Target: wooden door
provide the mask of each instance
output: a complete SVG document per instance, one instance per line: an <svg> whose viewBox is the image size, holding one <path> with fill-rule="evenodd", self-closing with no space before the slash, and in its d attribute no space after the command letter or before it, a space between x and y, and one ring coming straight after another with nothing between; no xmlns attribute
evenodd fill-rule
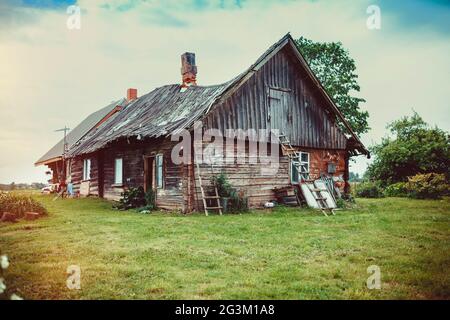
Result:
<svg viewBox="0 0 450 320"><path fill-rule="evenodd" d="M144 155L144 189L146 192L151 189L154 189L154 159L156 159L152 156L148 157Z"/></svg>
<svg viewBox="0 0 450 320"><path fill-rule="evenodd" d="M275 129L279 130L279 133L288 136L289 134L288 130L289 128L289 99L290 95L289 92L273 89L269 89L269 95L270 129L276 130Z"/></svg>

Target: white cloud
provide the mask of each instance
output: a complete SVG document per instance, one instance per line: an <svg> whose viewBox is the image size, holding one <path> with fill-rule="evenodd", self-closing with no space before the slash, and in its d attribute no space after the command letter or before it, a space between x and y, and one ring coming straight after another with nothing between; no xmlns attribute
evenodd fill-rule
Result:
<svg viewBox="0 0 450 320"><path fill-rule="evenodd" d="M38 10L28 11L38 22L23 25L13 30L0 29L0 59L3 63L0 73L0 148L3 156L0 160L0 182L45 180L44 168L34 168L32 163L57 142L61 135L52 131L66 125L72 128L90 113L124 95L127 87L136 87L141 95L159 86L180 81L180 54L186 51L196 52L200 84L212 84L227 81L243 71L269 46L289 31L295 37L303 36L320 41L341 41L356 60L362 88L361 96L368 100L363 108L369 110L372 131L362 138L368 145L384 136L386 123L409 113L412 107L423 115L426 120L448 130L449 73L450 66L447 56L450 46L447 36L436 34L429 30L402 30L395 27L394 17L384 14L381 31L369 31L366 27L366 6L349 1L329 2L286 2L266 8L259 2L245 2L243 9L223 10L191 10L174 1L163 7L156 7L155 1L146 2L137 9L121 12L99 8L104 1L78 1L83 11L81 30L69 31L66 27L67 14ZM161 24L155 10L160 10L175 20L174 24ZM365 162L359 160L354 170L363 171Z"/></svg>

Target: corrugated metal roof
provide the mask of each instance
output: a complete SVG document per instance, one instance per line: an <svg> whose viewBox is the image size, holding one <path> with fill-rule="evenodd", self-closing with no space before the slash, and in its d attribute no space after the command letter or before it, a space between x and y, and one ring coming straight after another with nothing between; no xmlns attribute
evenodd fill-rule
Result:
<svg viewBox="0 0 450 320"><path fill-rule="evenodd" d="M69 149L78 141L85 135L117 106L125 104L126 99L121 99L111 103L107 106L91 114L85 119L81 123L68 133L66 139ZM35 165L42 164L50 160L55 159L62 157L64 145L64 139L62 139L53 147L38 160L36 161Z"/></svg>

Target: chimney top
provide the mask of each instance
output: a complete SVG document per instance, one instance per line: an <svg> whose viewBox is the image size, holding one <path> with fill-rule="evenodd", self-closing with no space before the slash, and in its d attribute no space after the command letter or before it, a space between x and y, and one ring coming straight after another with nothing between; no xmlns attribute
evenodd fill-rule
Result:
<svg viewBox="0 0 450 320"><path fill-rule="evenodd" d="M127 101L129 102L133 100L137 99L137 89L132 88L128 88L130 89L127 89Z"/></svg>
<svg viewBox="0 0 450 320"><path fill-rule="evenodd" d="M196 67L195 60L195 54L193 53L187 52L181 55L182 68L181 66L182 83L182 87L187 87L192 85L196 85L197 65Z"/></svg>

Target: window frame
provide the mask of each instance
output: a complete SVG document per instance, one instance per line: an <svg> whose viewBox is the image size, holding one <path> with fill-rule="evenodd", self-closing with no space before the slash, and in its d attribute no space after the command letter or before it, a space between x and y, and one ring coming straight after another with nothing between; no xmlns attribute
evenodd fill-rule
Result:
<svg viewBox="0 0 450 320"><path fill-rule="evenodd" d="M91 160L90 158L86 158L84 159L83 160L83 181L90 181L91 179Z"/></svg>
<svg viewBox="0 0 450 320"><path fill-rule="evenodd" d="M295 156L291 159L290 164L290 178L291 184L298 184L301 180L301 176L304 180L309 178L310 170L310 152L299 151L295 152ZM295 167L294 163L299 163L300 170L299 170ZM307 161L304 161L302 157L306 155L307 157ZM295 172L297 172L297 177L294 177ZM302 168L305 168L306 166L306 170L302 171Z"/></svg>
<svg viewBox="0 0 450 320"><path fill-rule="evenodd" d="M123 173L124 175L123 166L123 158L121 157L119 157L114 159L114 185L123 185ZM121 173L120 177L120 181L118 181L118 163L120 163L120 173Z"/></svg>
<svg viewBox="0 0 450 320"><path fill-rule="evenodd" d="M164 179L164 158L163 154L159 154L155 155L155 185L156 189L164 189L164 184L165 186Z"/></svg>

